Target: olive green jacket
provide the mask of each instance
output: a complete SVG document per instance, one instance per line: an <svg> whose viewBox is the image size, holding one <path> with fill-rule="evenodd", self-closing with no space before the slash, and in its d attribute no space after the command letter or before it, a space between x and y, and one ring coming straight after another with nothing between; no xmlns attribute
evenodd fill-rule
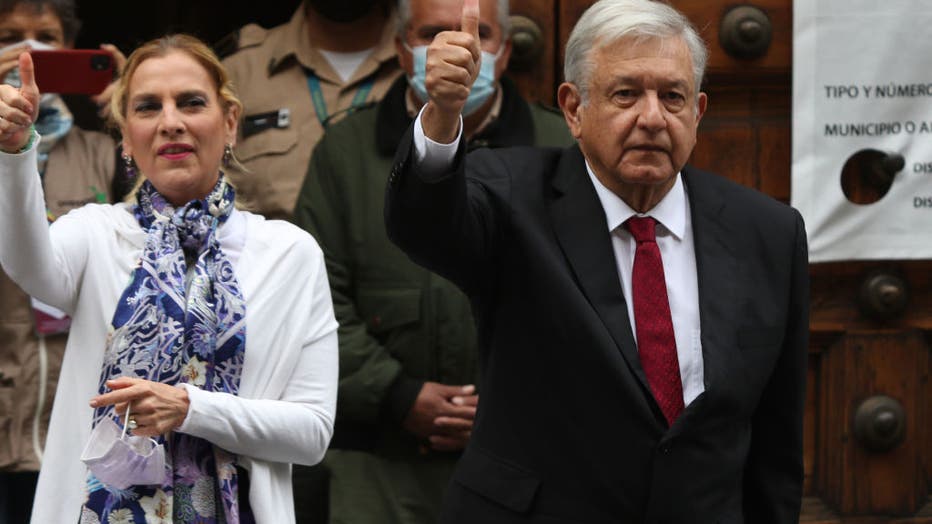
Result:
<svg viewBox="0 0 932 524"><path fill-rule="evenodd" d="M405 456L418 450L418 442L400 427L425 380L451 385L478 384L477 343L470 302L452 283L418 266L388 240L382 218L385 187L397 144L412 120L405 106L406 80L402 77L394 83L381 103L360 110L329 128L313 153L307 176L296 203L295 222L315 236L325 253L336 316L339 322L340 374L336 428L331 447L372 451L387 456ZM523 101L512 82L502 79L503 95L499 117L470 141L470 147L539 146L566 146L573 142L561 114Z"/></svg>

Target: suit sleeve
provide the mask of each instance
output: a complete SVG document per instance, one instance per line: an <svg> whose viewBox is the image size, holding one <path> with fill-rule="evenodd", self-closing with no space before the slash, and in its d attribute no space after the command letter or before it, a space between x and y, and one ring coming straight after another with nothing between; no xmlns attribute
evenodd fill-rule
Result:
<svg viewBox="0 0 932 524"><path fill-rule="evenodd" d="M467 157L462 140L452 164L443 176L421 173L415 160L412 124L399 144L386 192L385 220L388 237L416 263L455 283L468 295L474 294L480 286L491 281L497 249L506 230L505 220L510 194L507 170L495 153L487 149L476 150Z"/></svg>
<svg viewBox="0 0 932 524"><path fill-rule="evenodd" d="M746 522L793 524L798 523L803 486L803 416L805 400L809 325L809 278L806 234L802 218L794 211L796 219L793 247L787 320L782 349L774 370L763 393L752 421L752 439L745 471L744 488L744 512Z"/></svg>
<svg viewBox="0 0 932 524"><path fill-rule="evenodd" d="M355 154L343 147L340 140L328 140L326 136L315 148L304 183L299 195L294 216L296 224L311 233L317 240L324 252L336 317L339 323L339 388L337 412L341 421L373 425L386 410L399 423L407 413L421 387L421 382L403 376L401 363L376 339L370 335L355 305L355 267L350 228L353 223L351 193L345 185L345 173L337 169L336 157Z"/></svg>

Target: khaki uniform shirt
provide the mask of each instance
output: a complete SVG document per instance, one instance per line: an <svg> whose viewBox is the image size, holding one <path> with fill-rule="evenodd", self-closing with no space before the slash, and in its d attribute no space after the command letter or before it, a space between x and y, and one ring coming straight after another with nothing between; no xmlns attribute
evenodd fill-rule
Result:
<svg viewBox="0 0 932 524"><path fill-rule="evenodd" d="M34 439L41 447L44 442L67 335L46 336L42 345L34 330L34 320L30 297L11 281L5 272L0 271L0 429L0 469L8 471L39 471L39 459L34 450ZM116 144L109 136L102 133L85 131L75 127L51 150L44 179L46 205L53 219L87 203L109 202L116 161Z"/></svg>
<svg viewBox="0 0 932 524"><path fill-rule="evenodd" d="M374 83L365 101L375 101L381 98L401 71L395 56L394 40L396 25L393 16L386 24L379 44L348 81L344 82L323 55L312 47L303 7L299 8L288 23L268 30L253 24L245 26L239 33L239 50L223 61L245 106L235 153L237 158L247 171L230 170L229 175L237 188L238 194L249 210L263 214L269 218L290 219L307 169L312 151L324 131L312 101L306 70L312 71L318 78L330 121L334 121L345 115L361 85L374 74ZM287 110L288 118L280 118L283 110Z"/></svg>

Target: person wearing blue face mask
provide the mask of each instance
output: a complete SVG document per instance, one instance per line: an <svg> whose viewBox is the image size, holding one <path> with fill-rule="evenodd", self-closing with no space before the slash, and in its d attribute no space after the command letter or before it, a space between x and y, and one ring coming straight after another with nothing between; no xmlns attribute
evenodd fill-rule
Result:
<svg viewBox="0 0 932 524"><path fill-rule="evenodd" d="M382 222L383 194L394 151L410 123L427 100L425 67L433 52L428 48L436 35L459 29L463 0L409 0L400 2L396 50L405 75L396 81L379 104L360 110L328 128L314 152L295 210L295 223L313 233L324 250L340 333L340 379L334 440L323 462L330 473L330 523L432 524L438 521L441 501L456 462L469 439L479 394L477 342L469 299L451 283L415 265L387 240ZM464 133L472 147L565 146L573 141L563 120L550 110L525 101L505 73L512 48L508 36L509 8L508 0L481 0L480 30L482 57L481 70L464 108Z"/></svg>

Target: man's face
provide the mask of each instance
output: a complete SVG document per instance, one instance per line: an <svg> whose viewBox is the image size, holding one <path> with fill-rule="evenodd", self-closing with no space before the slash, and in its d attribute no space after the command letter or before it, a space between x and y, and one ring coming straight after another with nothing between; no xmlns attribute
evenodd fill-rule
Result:
<svg viewBox="0 0 932 524"><path fill-rule="evenodd" d="M413 74L413 60L410 52L404 48L404 42L411 48L424 45L429 45L437 34L444 31L459 31L461 23L463 0L410 0L410 20L405 29L403 39L396 37L396 49L401 65L409 76ZM481 43L481 50L496 54L504 44L503 52L496 62L495 73L496 81L500 78L507 66L510 55L511 44L498 23L497 0L480 0L479 34Z"/></svg>
<svg viewBox="0 0 932 524"><path fill-rule="evenodd" d="M638 186L652 186L663 194L674 184L675 176L688 159L696 142L697 127L706 107L707 99L705 93L697 93L689 51L684 41L677 37L643 39L625 38L592 50L588 58L592 63L587 104L582 104L577 86L564 83L560 89L559 99L571 131L598 179L616 194L625 195Z"/></svg>

